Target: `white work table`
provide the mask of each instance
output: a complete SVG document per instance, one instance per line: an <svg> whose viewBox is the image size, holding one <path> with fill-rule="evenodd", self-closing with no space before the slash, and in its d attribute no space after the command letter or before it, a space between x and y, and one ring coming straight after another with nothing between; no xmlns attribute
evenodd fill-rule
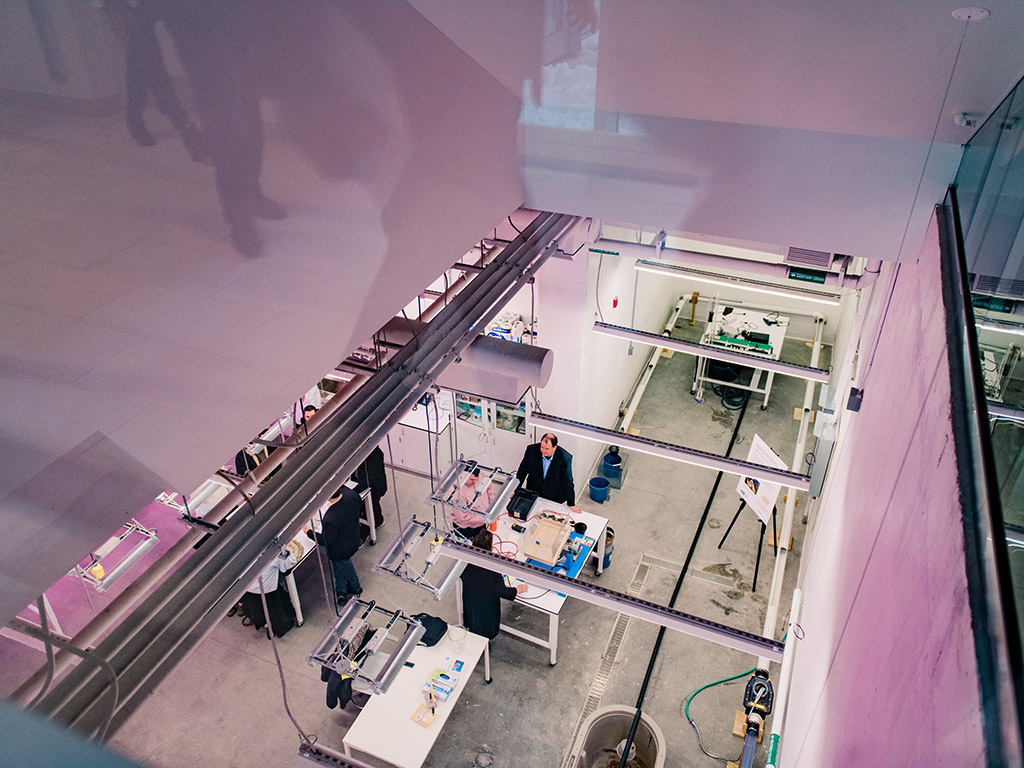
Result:
<svg viewBox="0 0 1024 768"><path fill-rule="evenodd" d="M499 625L501 630L516 637L548 649L550 653L550 663L553 667L557 662L558 616L566 600L566 596L553 590L529 585L529 590L515 598L517 603L548 615L548 633L546 638L529 634L517 628L504 624ZM585 511L575 512L565 505L538 498L531 508L530 517L545 511L552 511L567 515L576 523L585 523L587 527L584 536L592 540L575 559L567 574L576 579L590 557L596 558L596 574L601 575L605 553L605 537L608 519ZM519 522L505 512L498 519L494 547L495 551L522 562L526 562L524 534L512 530L512 525ZM513 579L512 585L520 583Z"/></svg>
<svg viewBox="0 0 1024 768"><path fill-rule="evenodd" d="M700 344L711 347L721 347L778 361L790 318L775 312L765 312L719 305L715 308L711 319L707 324L700 340ZM764 395L762 410L767 407L775 372L756 368L756 362L752 362L753 374L749 385L715 379L707 375L708 357L697 356L691 395L706 384L724 386ZM768 348L753 345L744 335L749 333L766 334L769 339L764 343Z"/></svg>
<svg viewBox="0 0 1024 768"><path fill-rule="evenodd" d="M486 638L467 632L463 649L455 650L450 631L433 647L418 646L413 650L408 660L413 666L405 666L398 674L385 694L373 695L358 716L343 739L345 754L352 758L354 750L373 756L400 768L420 768L426 759L487 646ZM446 657L462 660L464 665L455 688L446 701L436 703L436 718L425 727L411 717L425 701L423 691L433 670L444 666Z"/></svg>

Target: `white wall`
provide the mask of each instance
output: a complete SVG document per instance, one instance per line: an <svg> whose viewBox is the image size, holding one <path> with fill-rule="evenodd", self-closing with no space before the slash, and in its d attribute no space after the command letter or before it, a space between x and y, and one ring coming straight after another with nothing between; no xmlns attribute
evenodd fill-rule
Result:
<svg viewBox="0 0 1024 768"><path fill-rule="evenodd" d="M830 475L805 546L800 582L805 594L801 623L806 637L798 645L780 765L799 768L832 765L984 765L984 757L975 653L964 563L964 543L950 415L950 378L946 351L936 228L934 218L917 265L902 264L872 368L864 383L867 391L859 413L844 413ZM883 309L894 270L886 266L863 338L868 340Z"/></svg>
<svg viewBox="0 0 1024 768"><path fill-rule="evenodd" d="M673 280L637 273L631 258L586 256L582 250L573 261L553 259L544 266L537 278L539 328L538 343L555 351L555 362L551 382L539 392L543 412L609 428L615 427L620 405L631 389L647 360L651 348L635 344L631 356L628 342L594 333L592 327L597 317L598 297L605 322L628 326L632 324L634 280L639 279L635 327L659 333L679 295ZM574 476L578 497L585 496L593 463L604 451L605 445L593 441L560 436L560 442L574 457ZM600 289L596 293L600 267Z"/></svg>

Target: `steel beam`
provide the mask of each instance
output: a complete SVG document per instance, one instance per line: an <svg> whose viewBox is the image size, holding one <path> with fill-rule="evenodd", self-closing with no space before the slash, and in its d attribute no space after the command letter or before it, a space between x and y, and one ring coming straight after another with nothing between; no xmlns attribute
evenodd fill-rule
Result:
<svg viewBox="0 0 1024 768"><path fill-rule="evenodd" d="M763 656L781 663L784 647L782 643L724 625L674 609L521 562L462 543L446 540L441 545L441 554L493 571L514 576L535 586L550 589L574 598L655 624L759 657Z"/></svg>
<svg viewBox="0 0 1024 768"><path fill-rule="evenodd" d="M799 473L659 441L534 411L528 417L528 426L545 428L555 431L622 447L657 456L714 470L778 484L802 491L808 491L810 487L810 476Z"/></svg>
<svg viewBox="0 0 1024 768"><path fill-rule="evenodd" d="M679 352L746 366L817 382L827 383L830 375L829 370L771 359L758 355L707 345L679 340L660 335L596 321L592 329L597 333Z"/></svg>

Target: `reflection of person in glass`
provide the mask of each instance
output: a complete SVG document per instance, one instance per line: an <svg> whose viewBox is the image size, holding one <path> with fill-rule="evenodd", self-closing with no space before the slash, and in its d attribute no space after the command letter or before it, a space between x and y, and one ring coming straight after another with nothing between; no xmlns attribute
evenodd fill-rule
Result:
<svg viewBox="0 0 1024 768"><path fill-rule="evenodd" d="M493 484L488 482L480 483L480 469L477 467L465 477L455 499L460 506L451 506L452 519L455 529L470 541L485 527L485 519L481 513L486 511L493 502L495 495Z"/></svg>
<svg viewBox="0 0 1024 768"><path fill-rule="evenodd" d="M747 486L753 493L757 494L759 489L759 481L753 478L748 477L743 480Z"/></svg>
<svg viewBox="0 0 1024 768"><path fill-rule="evenodd" d="M157 141L146 126L143 114L148 96L152 94L156 106L178 132L185 147L192 159L201 161L208 153L206 139L189 117L178 98L166 70L155 32L155 25L158 17L154 1L134 2L124 0L105 0L104 15L112 31L125 47L126 98L125 115L128 130L133 140L140 146L153 146Z"/></svg>
<svg viewBox="0 0 1024 768"><path fill-rule="evenodd" d="M233 247L243 255L256 256L262 251L263 241L256 219L286 219L287 211L282 205L264 195L260 182L263 161L264 139L257 74L260 69L261 18L249 4L201 2L197 0L169 0L162 5L162 18L177 48L191 85L195 103L208 139L216 183L225 221L230 226Z"/></svg>

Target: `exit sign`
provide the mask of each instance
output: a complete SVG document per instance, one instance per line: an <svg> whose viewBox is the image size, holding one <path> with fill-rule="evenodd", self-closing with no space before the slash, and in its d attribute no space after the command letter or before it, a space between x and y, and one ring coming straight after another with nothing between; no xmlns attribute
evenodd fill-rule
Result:
<svg viewBox="0 0 1024 768"><path fill-rule="evenodd" d="M790 267L788 271L788 279L825 285L827 273L828 272L803 268Z"/></svg>

